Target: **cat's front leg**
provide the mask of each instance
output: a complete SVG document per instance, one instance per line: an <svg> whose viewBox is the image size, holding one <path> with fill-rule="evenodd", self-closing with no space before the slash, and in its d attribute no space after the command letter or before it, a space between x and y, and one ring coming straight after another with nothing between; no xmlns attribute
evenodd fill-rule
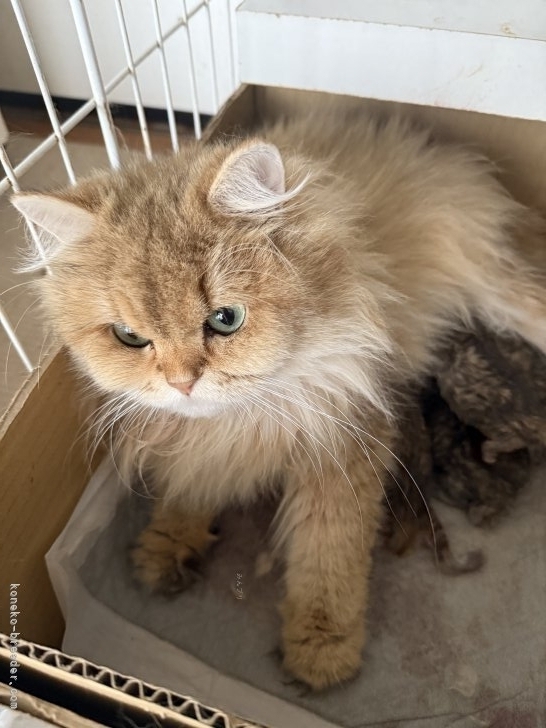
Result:
<svg viewBox="0 0 546 728"><path fill-rule="evenodd" d="M281 530L280 537L287 540L286 597L281 606L284 667L293 675L315 689L321 689L350 678L358 672L365 638L365 617L372 548L380 520L382 493L378 478L381 474L379 467L373 468L359 452L345 464L344 472L333 463L323 463L317 472L293 473L289 480L279 520Z"/></svg>
<svg viewBox="0 0 546 728"><path fill-rule="evenodd" d="M188 510L177 507L171 503L158 500L154 508L150 523L141 533L131 553L135 576L140 583L151 591L166 594L174 594L189 586L195 579L201 562L209 549L217 539L211 512Z"/></svg>

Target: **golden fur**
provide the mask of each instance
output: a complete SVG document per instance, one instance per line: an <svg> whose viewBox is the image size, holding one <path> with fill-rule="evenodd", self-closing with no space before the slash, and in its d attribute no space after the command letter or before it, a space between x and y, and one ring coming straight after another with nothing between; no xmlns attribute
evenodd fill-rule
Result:
<svg viewBox="0 0 546 728"><path fill-rule="evenodd" d="M202 554L209 517L201 517L202 533L181 533L179 510L211 514L233 499L248 500L264 488L282 483L284 497L276 522L278 545L286 554L286 596L282 604L285 668L316 689L353 676L360 666L371 552L380 518L383 478L394 462L391 453L397 402L406 385L430 370L437 341L450 329L476 316L495 329L515 330L546 351L546 311L541 280L518 255L513 243L523 230L537 237L535 216L505 193L485 159L460 148L436 145L428 134L397 118L381 121L316 109L309 116L277 123L249 140L229 139L208 146L190 145L177 156L133 165L119 173L104 173L54 195L20 194L14 204L43 230L45 254L52 273L40 282L45 309L61 341L68 346L80 368L109 399L96 417L103 431L117 423L117 455L123 472L153 473L156 488L165 496L165 506L149 527L172 535L173 553L184 553L181 543ZM243 303L248 314L240 331L228 337L204 335L203 323L214 308ZM144 535L134 557L145 583L159 586L173 562L162 553L165 568L158 568ZM111 333L115 322L123 322L154 345L139 349L126 348ZM198 380L189 396L173 385Z"/></svg>

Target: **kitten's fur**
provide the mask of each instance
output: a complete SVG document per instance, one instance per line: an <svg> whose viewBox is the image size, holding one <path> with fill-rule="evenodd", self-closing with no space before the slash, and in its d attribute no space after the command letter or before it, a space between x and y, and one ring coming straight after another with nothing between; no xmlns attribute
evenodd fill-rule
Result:
<svg viewBox="0 0 546 728"><path fill-rule="evenodd" d="M167 496L133 555L143 581L154 587L172 583L172 571L190 555L201 554L208 540L201 534L193 546L192 523L208 524L212 514L232 499L244 500L281 479L284 495L277 519L277 544L286 551L286 595L282 604L284 665L291 673L317 689L353 676L361 664L371 552L381 514L382 480L391 458L397 398L407 383L431 369L433 350L446 330L475 316L497 329L516 330L546 352L546 308L541 284L511 245L516 237L535 233L533 216L503 191L487 162L470 152L434 144L429 135L396 118L383 122L316 110L306 118L281 122L247 140L229 139L208 146L190 145L176 157L132 165L121 173L106 173L52 195L24 194L13 198L17 209L43 229L47 260L52 274L41 281L44 304L53 325L83 371L111 398L104 422L120 418L119 452L122 469L153 472L156 486ZM230 337L206 337L202 324L214 308L238 303L248 308L243 327ZM119 343L110 331L114 322L122 322L153 342L153 347L132 350ZM172 384L197 380L190 395L181 394Z"/></svg>

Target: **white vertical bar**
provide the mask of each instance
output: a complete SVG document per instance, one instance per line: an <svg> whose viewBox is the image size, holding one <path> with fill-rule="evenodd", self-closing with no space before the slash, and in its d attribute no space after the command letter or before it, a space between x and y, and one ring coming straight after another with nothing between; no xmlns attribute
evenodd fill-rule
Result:
<svg viewBox="0 0 546 728"><path fill-rule="evenodd" d="M2 305L0 303L0 322L7 335L23 364L28 372L32 372L34 368L12 326Z"/></svg>
<svg viewBox="0 0 546 728"><path fill-rule="evenodd" d="M115 130L102 80L83 0L69 0L82 53L96 106L98 117L110 164L116 169L120 167L120 159Z"/></svg>
<svg viewBox="0 0 546 728"><path fill-rule="evenodd" d="M16 193L21 191L18 181L4 145L0 145L0 162L13 189ZM27 225L40 256L45 260L45 253L35 226L32 222L27 221ZM50 269L46 267L48 274Z"/></svg>
<svg viewBox="0 0 546 728"><path fill-rule="evenodd" d="M218 83L216 61L212 22L210 6L210 0L206 0L205 4L206 8L208 22L209 36L209 47L211 59L212 86L213 92L214 114L218 111L219 105L219 100Z"/></svg>
<svg viewBox="0 0 546 728"><path fill-rule="evenodd" d="M27 50L53 129L56 136L63 162L70 182L75 185L76 179L66 144L64 136L62 132L54 105L40 63L29 27L23 10L20 4L19 0L11 0L12 7L25 43Z"/></svg>
<svg viewBox="0 0 546 728"><path fill-rule="evenodd" d="M158 4L157 0L152 0L152 5L154 16L154 22L156 35L157 47L159 51L166 104L166 108L172 145L174 152L178 151L179 147L175 116L173 106L171 90L165 53Z"/></svg>
<svg viewBox="0 0 546 728"><path fill-rule="evenodd" d="M121 0L115 0L119 26L125 53L126 59L131 77L133 91L145 152L147 159L152 160L152 152L149 134L139 86L133 57L131 49Z"/></svg>
<svg viewBox="0 0 546 728"><path fill-rule="evenodd" d="M235 14L233 4L237 0L227 0L228 20L229 38L231 61L231 67L233 87L232 91L235 91L239 85L238 62L237 55L235 25Z"/></svg>
<svg viewBox="0 0 546 728"><path fill-rule="evenodd" d="M9 137L9 133L0 109L0 144L4 144L7 143Z"/></svg>
<svg viewBox="0 0 546 728"><path fill-rule="evenodd" d="M197 94L197 88L194 61L193 51L189 26L189 18L186 0L182 0L183 4L186 35L187 39L189 55L190 83L190 89L192 104L194 127L194 134L197 139L201 139L201 127L198 103Z"/></svg>

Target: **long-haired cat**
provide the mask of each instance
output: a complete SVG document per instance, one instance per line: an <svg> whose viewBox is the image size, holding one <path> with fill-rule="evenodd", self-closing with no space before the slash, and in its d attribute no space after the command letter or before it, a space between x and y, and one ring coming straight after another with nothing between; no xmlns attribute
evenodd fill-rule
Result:
<svg viewBox="0 0 546 728"><path fill-rule="evenodd" d="M534 216L503 191L487 161L464 149L436 144L427 133L398 118L383 121L317 110L305 117L281 121L249 138L229 138L207 145L189 144L177 156L133 164L120 172L106 172L60 192L18 194L12 200L21 213L41 229L49 273L40 282L45 310L61 342L69 348L78 367L108 398L102 410L104 426L116 423L118 458L123 473L139 472L152 479L161 499L132 556L141 581L152 588L169 590L188 581L188 563L202 556L216 537L210 529L215 513L230 501L247 500L271 487L282 487L282 502L276 520L276 543L286 558L282 643L285 669L316 689L353 677L361 665L371 553L381 515L382 482L393 461L390 449L395 433L397 405L406 386L430 370L438 340L460 322L478 318L497 330L517 331L546 352L546 308L541 280L519 255L513 241L536 233Z"/></svg>

